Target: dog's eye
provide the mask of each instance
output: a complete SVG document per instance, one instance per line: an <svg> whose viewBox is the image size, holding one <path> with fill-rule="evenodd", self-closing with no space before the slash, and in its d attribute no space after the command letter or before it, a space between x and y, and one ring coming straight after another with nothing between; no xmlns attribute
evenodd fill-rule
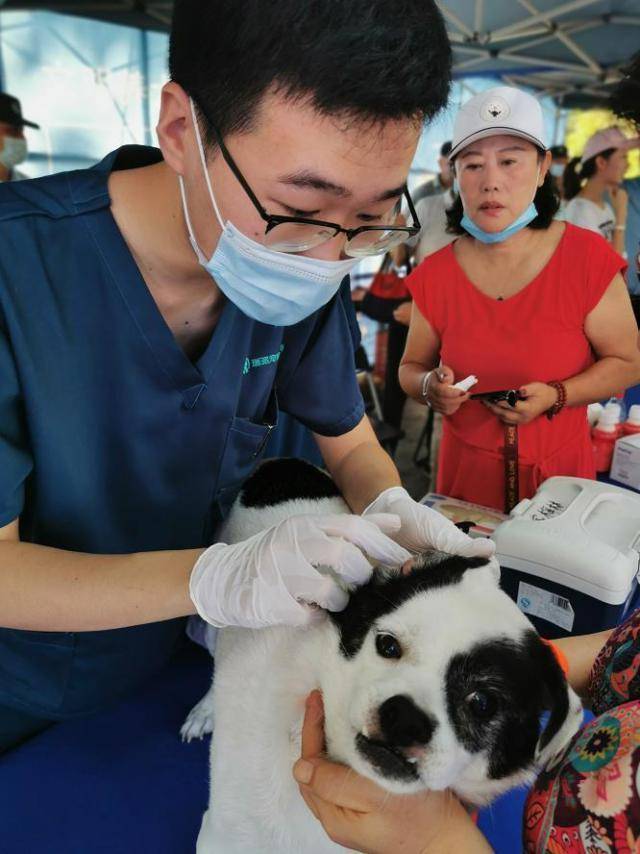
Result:
<svg viewBox="0 0 640 854"><path fill-rule="evenodd" d="M402 649L400 644L396 638L389 634L378 634L376 637L376 650L381 657L386 658L399 659L402 655Z"/></svg>
<svg viewBox="0 0 640 854"><path fill-rule="evenodd" d="M498 705L496 697L491 693L483 691L476 691L467 696L466 702L471 713L479 720L487 720L494 716L497 711Z"/></svg>

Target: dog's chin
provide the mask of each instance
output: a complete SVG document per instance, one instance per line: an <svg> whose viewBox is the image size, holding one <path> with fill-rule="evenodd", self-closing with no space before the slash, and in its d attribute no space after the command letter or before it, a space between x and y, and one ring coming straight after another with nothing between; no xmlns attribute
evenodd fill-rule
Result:
<svg viewBox="0 0 640 854"><path fill-rule="evenodd" d="M498 779L491 779L485 776L476 779L471 775L463 775L451 788L455 795L462 801L471 806L480 808L489 804L503 794L515 788L523 786L531 786L537 774L533 765L504 778Z"/></svg>

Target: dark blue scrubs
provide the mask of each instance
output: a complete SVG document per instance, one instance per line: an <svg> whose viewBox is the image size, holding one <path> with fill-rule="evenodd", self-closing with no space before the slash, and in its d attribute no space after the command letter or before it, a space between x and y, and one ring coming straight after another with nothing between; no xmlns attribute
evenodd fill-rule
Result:
<svg viewBox="0 0 640 854"><path fill-rule="evenodd" d="M0 527L19 517L22 540L68 550L107 554L198 547L211 543L216 527L242 483L258 463L281 408L320 435L338 436L354 428L363 416L363 403L355 378L349 301L338 294L326 307L294 327L281 328L254 322L227 301L207 349L195 364L189 360L166 325L111 215L107 183L110 171L151 164L161 159L158 150L129 146L111 154L95 168L0 186ZM184 636L183 619L120 630L84 633L44 633L0 629L0 705L54 720L93 711L163 665Z"/></svg>

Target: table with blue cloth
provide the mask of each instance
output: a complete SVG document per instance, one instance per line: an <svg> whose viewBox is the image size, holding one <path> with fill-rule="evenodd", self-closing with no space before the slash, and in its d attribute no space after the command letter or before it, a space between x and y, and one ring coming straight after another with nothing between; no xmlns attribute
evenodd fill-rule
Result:
<svg viewBox="0 0 640 854"><path fill-rule="evenodd" d="M128 698L96 715L55 724L19 748L0 757L0 854L189 854L193 854L203 812L207 808L209 776L209 738L185 744L178 733L189 711L209 688L213 665L208 653L188 641L169 665ZM481 813L480 825L497 854L513 854L519 850L524 789L507 795Z"/></svg>

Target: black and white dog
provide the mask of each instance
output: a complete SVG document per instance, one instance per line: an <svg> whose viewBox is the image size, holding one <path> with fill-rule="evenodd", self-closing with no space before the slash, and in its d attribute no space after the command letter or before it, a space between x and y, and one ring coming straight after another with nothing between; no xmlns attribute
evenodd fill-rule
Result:
<svg viewBox="0 0 640 854"><path fill-rule="evenodd" d="M328 755L397 794L450 788L467 803L481 806L513 786L532 780L536 767L547 765L561 753L581 723L581 705L548 646L542 643L526 617L500 588L494 571L484 560L432 553L418 557L410 574L376 572L369 583L353 592L347 608L308 629L225 629L219 633L215 653L215 679L211 690L192 712L182 731L187 739L212 729L210 803L198 838L197 854L327 854L345 850L329 840L302 800L292 776L292 766L300 754L300 733L306 695L319 686L324 700ZM349 512L331 479L317 468L293 459L265 462L247 482L219 536L222 542L237 542L296 513ZM545 728L540 723L543 712L550 712Z"/></svg>

